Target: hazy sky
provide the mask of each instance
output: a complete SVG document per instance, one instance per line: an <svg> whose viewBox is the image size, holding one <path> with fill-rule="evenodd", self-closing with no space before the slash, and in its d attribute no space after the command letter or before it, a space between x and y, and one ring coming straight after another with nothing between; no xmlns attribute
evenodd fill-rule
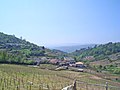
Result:
<svg viewBox="0 0 120 90"><path fill-rule="evenodd" d="M112 41L112 42L116 42L120 41L120 0L0 0L0 31L5 33L14 35L18 37L22 36L22 37L31 42L35 43L39 45L51 46L60 45L78 44L99 43L106 43Z"/></svg>

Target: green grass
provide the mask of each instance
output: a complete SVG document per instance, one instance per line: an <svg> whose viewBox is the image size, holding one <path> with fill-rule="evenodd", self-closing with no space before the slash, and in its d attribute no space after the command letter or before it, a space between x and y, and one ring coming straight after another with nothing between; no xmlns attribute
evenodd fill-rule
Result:
<svg viewBox="0 0 120 90"><path fill-rule="evenodd" d="M64 70L62 71L56 71L45 69L40 69L40 67L33 67L17 65L14 65L0 64L0 90L15 90L19 90L20 87L20 90L44 90L42 89L43 87L45 88L49 86L50 89L53 90L60 90L64 87L69 85L72 84L74 79L81 80L79 81L86 82L81 84L77 83L77 90L86 90L86 83L97 84L105 84L106 80L109 84L110 85L119 86L120 84L120 83L116 83L112 81L110 81L97 77L94 75L82 72L76 72ZM96 89L99 88L94 86L95 90L101 90L103 89L101 86L101 89ZM89 88L90 89L94 88L90 85ZM51 67L52 66L46 65L44 66L49 67ZM31 81L33 84L32 86L30 83ZM53 65L52 67L54 67ZM17 88L18 86L18 89Z"/></svg>
<svg viewBox="0 0 120 90"><path fill-rule="evenodd" d="M39 68L42 69L44 69L55 70L57 66L56 65L48 64L40 64Z"/></svg>

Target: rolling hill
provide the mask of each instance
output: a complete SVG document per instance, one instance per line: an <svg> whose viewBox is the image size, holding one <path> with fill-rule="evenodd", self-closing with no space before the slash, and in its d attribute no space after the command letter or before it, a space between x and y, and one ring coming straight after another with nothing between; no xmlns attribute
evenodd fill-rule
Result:
<svg viewBox="0 0 120 90"><path fill-rule="evenodd" d="M65 54L65 53L59 50L51 50L47 48L46 48L43 46L39 46L35 44L31 43L30 42L25 40L25 39L15 37L15 35L8 35L0 32L0 62L3 63L24 63L28 64L27 63L31 64L36 60L40 59L42 57L50 57L54 58L60 55L61 56Z"/></svg>
<svg viewBox="0 0 120 90"><path fill-rule="evenodd" d="M101 60L106 58L110 58L108 56L113 54L118 53L120 52L120 42L114 43L110 42L106 44L96 45L92 48L88 47L90 48L83 48L79 50L74 51L76 52L71 53L71 55L75 55L76 56L81 60L87 59L87 57L93 57L93 60Z"/></svg>
<svg viewBox="0 0 120 90"><path fill-rule="evenodd" d="M69 55L73 56L77 61L81 61L85 63L86 63L86 65L90 68L92 68L98 71L108 71L115 74L120 74L120 42L117 42L115 43L110 42L106 44L97 45L92 48L83 48L79 50L77 50Z"/></svg>

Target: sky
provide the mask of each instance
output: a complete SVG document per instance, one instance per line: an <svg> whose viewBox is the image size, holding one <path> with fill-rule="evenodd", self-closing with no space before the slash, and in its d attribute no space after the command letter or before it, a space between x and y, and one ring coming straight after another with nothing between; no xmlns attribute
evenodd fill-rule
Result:
<svg viewBox="0 0 120 90"><path fill-rule="evenodd" d="M7 34L14 35L19 38L20 36L28 41L29 41L41 46L42 45L49 47L52 46L59 46L81 44L100 44L110 42L120 42L120 0L0 0L0 32L6 33Z"/></svg>

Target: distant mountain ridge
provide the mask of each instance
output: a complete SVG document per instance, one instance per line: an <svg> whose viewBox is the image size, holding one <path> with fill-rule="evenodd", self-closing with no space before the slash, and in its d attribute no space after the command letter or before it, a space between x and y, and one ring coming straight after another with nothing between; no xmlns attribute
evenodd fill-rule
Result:
<svg viewBox="0 0 120 90"><path fill-rule="evenodd" d="M70 53L71 52L75 52L73 51L80 50L82 48L94 47L94 46L98 44L85 44L83 45L74 45L66 46L54 47L54 49L56 49L66 52Z"/></svg>

